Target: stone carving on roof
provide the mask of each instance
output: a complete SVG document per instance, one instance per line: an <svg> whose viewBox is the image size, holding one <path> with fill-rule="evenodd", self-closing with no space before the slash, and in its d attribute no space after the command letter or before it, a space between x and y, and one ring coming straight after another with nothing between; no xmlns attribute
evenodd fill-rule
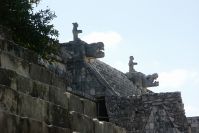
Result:
<svg viewBox="0 0 199 133"><path fill-rule="evenodd" d="M130 73L135 72L134 65L137 65L137 63L133 61L134 59L134 57L132 56L130 56L129 65L129 71Z"/></svg>
<svg viewBox="0 0 199 133"><path fill-rule="evenodd" d="M130 81L131 80L137 87L141 88L154 87L159 86L159 82L157 81L156 81L158 77L158 74L156 73L150 75L146 75L140 72L138 72L134 69L134 65L138 65L137 64L136 62L133 62L134 58L133 56L130 56L129 65L129 72L127 73L126 74Z"/></svg>
<svg viewBox="0 0 199 133"><path fill-rule="evenodd" d="M82 30L78 30L77 27L78 29L78 23L76 22L71 24L73 24L73 31L72 29L73 37L74 42L75 41L79 40L78 35L80 33L82 33Z"/></svg>
<svg viewBox="0 0 199 133"><path fill-rule="evenodd" d="M81 60L85 60L85 58L103 58L105 55L103 51L104 49L104 43L102 42L90 43L90 44L83 41L79 38L78 39L78 34L83 32L82 31L77 29L78 25L77 23L73 23L73 41L69 41L71 42L61 44L60 53L61 57L65 59L63 60L75 60L73 61ZM68 58L67 59L65 58L66 54Z"/></svg>

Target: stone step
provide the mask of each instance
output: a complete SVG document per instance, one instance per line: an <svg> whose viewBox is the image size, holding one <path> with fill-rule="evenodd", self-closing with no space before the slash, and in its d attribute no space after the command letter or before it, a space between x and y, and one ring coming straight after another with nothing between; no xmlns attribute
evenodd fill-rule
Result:
<svg viewBox="0 0 199 133"><path fill-rule="evenodd" d="M96 119L91 119L88 117L75 112L70 112L70 128L65 128L52 125L47 125L46 123L33 119L26 117L21 117L21 116L10 113L4 111L0 111L0 125L1 133L126 133L125 129L117 126L111 123L107 122L103 122L99 121Z"/></svg>
<svg viewBox="0 0 199 133"><path fill-rule="evenodd" d="M125 129L117 126L115 124L107 122L99 121L96 119L92 119L89 117L78 113L73 111L70 111L69 115L70 119L70 126L71 130L76 131L82 133L126 133Z"/></svg>
<svg viewBox="0 0 199 133"><path fill-rule="evenodd" d="M0 51L0 68L3 68L15 71L17 73L25 77L30 78L34 80L37 80L44 83L51 85L56 86L63 89L66 89L68 85L69 81L68 77L66 77L60 76L48 70L43 66L36 64L27 62L27 61L21 58L14 56L9 53L3 52L5 51Z"/></svg>
<svg viewBox="0 0 199 133"><path fill-rule="evenodd" d="M0 67L0 84L3 85L7 86L7 87L30 96L39 98L53 103L59 105L72 111L76 111L94 118L97 116L96 111L96 103L93 101L83 98L77 96L57 87L50 85L24 77L11 70L1 69Z"/></svg>
<svg viewBox="0 0 199 133"><path fill-rule="evenodd" d="M50 124L61 127L67 128L69 127L68 114L68 109L62 107L44 100L32 97L31 96L20 93L5 86L0 85L0 110L6 111L23 117L26 117L38 120L39 121L44 121L45 123L50 125Z"/></svg>
<svg viewBox="0 0 199 133"><path fill-rule="evenodd" d="M4 51L3 52L23 60L29 63L38 64L42 66L44 66L49 70L54 73L55 73L60 76L69 77L70 74L68 73L66 63L63 63L66 61L63 61L57 54L55 57L55 61L51 62L51 63L42 58L38 56L38 54L26 48L22 47L17 44L16 44L13 42L3 39L0 38L0 51Z"/></svg>
<svg viewBox="0 0 199 133"><path fill-rule="evenodd" d="M25 117L23 117L9 113L4 111L0 111L0 127L1 133L71 133L72 131L68 128L64 128L51 125L48 125L43 122L29 118Z"/></svg>

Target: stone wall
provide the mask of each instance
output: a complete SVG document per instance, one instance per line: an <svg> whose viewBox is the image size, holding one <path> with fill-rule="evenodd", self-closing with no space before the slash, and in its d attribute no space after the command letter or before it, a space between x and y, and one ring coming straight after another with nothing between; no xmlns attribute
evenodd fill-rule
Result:
<svg viewBox="0 0 199 133"><path fill-rule="evenodd" d="M72 81L69 86L72 92L79 92L81 96L82 95L87 95L92 98L94 99L95 97L104 96L105 94L106 86L102 84L96 76L90 70L87 66L85 62L81 61L76 61L70 64L70 69L68 69L72 76Z"/></svg>
<svg viewBox="0 0 199 133"><path fill-rule="evenodd" d="M191 129L191 133L199 133L199 117L188 117L187 120L188 118L188 122L189 124Z"/></svg>
<svg viewBox="0 0 199 133"><path fill-rule="evenodd" d="M115 123L115 124L126 128L129 133L142 133L144 132L149 133L153 132L164 133L173 133L180 132L187 133L188 131L188 125L187 120L185 116L184 107L182 102L180 93L178 92L174 92L176 93L162 93L146 94L141 96L125 98L126 97L116 97L114 96L110 97L106 97L106 103L109 119L109 121Z"/></svg>
<svg viewBox="0 0 199 133"><path fill-rule="evenodd" d="M96 108L96 102L87 97L84 97L84 95L78 95L74 92L71 93L68 89L70 84L70 77L64 76L59 74L52 71L45 67L45 65L40 62L38 56L33 52L27 49L25 49L12 42L5 40L0 39L0 125L1 133L56 133L71 133L75 132L84 133L124 133L126 132L124 128L119 127L112 123L106 122L101 122L96 119L97 115Z"/></svg>

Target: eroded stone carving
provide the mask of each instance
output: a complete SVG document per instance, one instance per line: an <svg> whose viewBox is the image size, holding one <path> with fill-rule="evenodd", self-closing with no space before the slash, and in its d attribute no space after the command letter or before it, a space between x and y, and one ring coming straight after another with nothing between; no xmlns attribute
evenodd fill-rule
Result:
<svg viewBox="0 0 199 133"><path fill-rule="evenodd" d="M134 60L133 56L130 56L129 65L129 72L127 73L126 74L130 81L131 80L137 87L142 88L150 87L154 87L159 85L159 83L160 82L156 81L158 77L158 74L156 73L150 75L146 75L140 72L135 71L134 66L135 65L137 65L137 63L132 61Z"/></svg>
<svg viewBox="0 0 199 133"><path fill-rule="evenodd" d="M78 29L78 23L74 22L76 23L72 23L73 25L73 31L72 29L73 37L74 42L75 41L79 40L78 35L80 33L82 33L82 30L78 30L77 27Z"/></svg>
<svg viewBox="0 0 199 133"><path fill-rule="evenodd" d="M103 58L105 55L103 51L104 49L104 43L102 42L93 43L89 44L83 41L79 38L78 39L78 34L83 32L82 31L77 29L78 25L77 23L73 23L73 31L72 29L73 34L73 38L74 40L67 43L65 43L61 44L60 53L60 55L65 62L68 60L79 61L85 60L85 56L87 59L98 58Z"/></svg>
<svg viewBox="0 0 199 133"><path fill-rule="evenodd" d="M84 53L86 53L86 57L101 58L103 58L105 55L103 51L104 49L104 43L102 42L99 42L95 43L87 44L85 47L86 52Z"/></svg>
<svg viewBox="0 0 199 133"><path fill-rule="evenodd" d="M153 73L155 74L145 76L143 84L143 87L150 87L159 86L159 82L157 81L156 81L158 77L158 74L157 73Z"/></svg>
<svg viewBox="0 0 199 133"><path fill-rule="evenodd" d="M138 65L137 64L136 62L133 62L134 58L133 56L130 56L129 65L129 72L132 73L130 72L135 72L134 65Z"/></svg>
<svg viewBox="0 0 199 133"><path fill-rule="evenodd" d="M158 77L158 74L156 73L150 75L146 75L140 72L135 72L137 71L130 73L125 74L127 75L127 77L137 86L146 88L144 87L154 87L159 85L159 83L160 82L156 81Z"/></svg>
<svg viewBox="0 0 199 133"><path fill-rule="evenodd" d="M79 39L78 41L70 41L72 42L62 44L60 52L60 56L64 56L62 58L65 60L82 60L86 57L93 58L103 58L105 55L103 51L104 49L104 44L101 42L93 43L89 44ZM69 59L65 59L65 53L69 53L71 58ZM69 57L68 55L67 57Z"/></svg>

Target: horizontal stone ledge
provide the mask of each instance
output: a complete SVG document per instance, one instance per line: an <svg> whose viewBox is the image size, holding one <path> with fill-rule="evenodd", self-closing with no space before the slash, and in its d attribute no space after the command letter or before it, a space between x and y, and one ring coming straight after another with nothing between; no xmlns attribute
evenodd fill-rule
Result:
<svg viewBox="0 0 199 133"><path fill-rule="evenodd" d="M0 84L11 88L17 91L24 93L33 97L37 97L41 99L43 99L47 101L50 101L57 104L65 107L66 105L63 101L65 98L64 94L65 90L65 89L62 88L62 89L55 86L40 82L40 81L29 79L31 78L24 77L11 70L4 69L0 68Z"/></svg>
<svg viewBox="0 0 199 133"><path fill-rule="evenodd" d="M34 52L26 48L22 47L15 43L14 42L3 39L0 39L0 50L8 53L14 56L21 58L30 62L35 63L37 64L38 62L38 55Z"/></svg>
<svg viewBox="0 0 199 133"><path fill-rule="evenodd" d="M87 99L74 95L59 88L53 87L55 86L50 86L37 81L30 80L24 77L22 77L19 75L12 76L12 74L8 74L8 72L7 71L6 75L2 74L0 76L0 86L3 85L5 85L6 89L10 89L17 92L34 98L38 98L43 100L48 101L56 105L58 105L69 110L79 112L83 114L87 115L91 117L95 117L97 116L96 109L96 103ZM1 70L0 72L1 74Z"/></svg>
<svg viewBox="0 0 199 133"><path fill-rule="evenodd" d="M23 117L27 117L38 120L39 121L44 121L45 123L50 125L50 124L62 127L67 128L69 127L68 114L68 109L62 107L47 101L29 96L22 93L17 92L4 86L0 86L0 109L6 111Z"/></svg>
<svg viewBox="0 0 199 133"><path fill-rule="evenodd" d="M30 78L34 80L37 80L44 83L56 86L60 88L66 89L68 84L69 84L69 77L65 77L57 75L57 74L52 72L46 68L40 65L32 63L30 63L24 60L9 54L2 51L0 51L0 68L8 69L14 71L19 74L25 77Z"/></svg>
<svg viewBox="0 0 199 133"><path fill-rule="evenodd" d="M1 133L35 133L71 133L71 130L69 128L65 128L59 127L52 125L48 125L44 123L44 122L29 118L25 117L23 117L9 113L4 111L0 111L0 125Z"/></svg>
<svg viewBox="0 0 199 133"><path fill-rule="evenodd" d="M66 67L66 64L64 60L63 62L63 59L57 55L54 56L54 61L50 63L50 62L46 60L41 58L37 53L29 49L22 47L15 43L14 42L3 39L0 38L0 51L4 51L2 52L7 53L15 57L17 57L24 60L25 61L43 66L44 66L50 70L51 71L58 74L59 75L68 75L68 73L65 67Z"/></svg>
<svg viewBox="0 0 199 133"><path fill-rule="evenodd" d="M70 116L71 129L78 132L85 133L126 133L125 129L115 125L115 124L108 122L100 121L96 119L91 119L91 118L73 111L70 111L70 113L69 118Z"/></svg>

